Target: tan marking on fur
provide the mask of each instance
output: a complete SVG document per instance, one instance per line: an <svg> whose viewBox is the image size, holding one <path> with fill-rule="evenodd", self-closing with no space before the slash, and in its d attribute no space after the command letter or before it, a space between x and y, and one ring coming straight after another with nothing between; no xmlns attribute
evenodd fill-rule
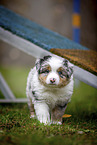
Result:
<svg viewBox="0 0 97 145"><path fill-rule="evenodd" d="M44 74L40 74L39 77L40 82L44 85L46 85L46 81L47 75L45 76Z"/></svg>
<svg viewBox="0 0 97 145"><path fill-rule="evenodd" d="M59 75L60 80L58 86L59 87L61 88L62 87L66 86L70 81L66 78L61 78Z"/></svg>
<svg viewBox="0 0 97 145"><path fill-rule="evenodd" d="M45 68L50 71L51 71L51 69L50 65L46 65L46 67Z"/></svg>
<svg viewBox="0 0 97 145"><path fill-rule="evenodd" d="M61 67L56 71L60 72L58 71L63 71L64 69L65 68Z"/></svg>
<svg viewBox="0 0 97 145"><path fill-rule="evenodd" d="M30 115L33 116L35 115L34 104L32 104L32 99L30 97L30 109L29 107L30 111Z"/></svg>
<svg viewBox="0 0 97 145"><path fill-rule="evenodd" d="M59 88L60 86L60 88L65 86L69 83L69 79L68 79L64 76L62 79L59 75L60 80L58 86ZM57 72L62 71L64 71L64 68L60 67L57 71Z"/></svg>
<svg viewBox="0 0 97 145"><path fill-rule="evenodd" d="M39 78L40 82L44 85L46 85L46 79L48 75L48 74L43 73L41 74L40 74L38 78ZM48 65L47 64L44 68L50 71L51 71L51 67Z"/></svg>

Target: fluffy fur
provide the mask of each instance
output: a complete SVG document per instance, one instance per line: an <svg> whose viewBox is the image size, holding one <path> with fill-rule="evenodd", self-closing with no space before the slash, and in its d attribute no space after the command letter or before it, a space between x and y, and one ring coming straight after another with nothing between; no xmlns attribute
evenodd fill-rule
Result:
<svg viewBox="0 0 97 145"><path fill-rule="evenodd" d="M34 66L33 70L32 68L28 76L27 81L27 85L26 92L28 100L28 105L31 113L31 117L35 117L35 115L40 122L45 124L50 123L54 123L61 124L62 122L62 116L63 116L67 105L71 98L73 91L73 67L69 61L65 59L61 58L60 59L56 56L46 56L44 57L36 60L35 68Z"/></svg>

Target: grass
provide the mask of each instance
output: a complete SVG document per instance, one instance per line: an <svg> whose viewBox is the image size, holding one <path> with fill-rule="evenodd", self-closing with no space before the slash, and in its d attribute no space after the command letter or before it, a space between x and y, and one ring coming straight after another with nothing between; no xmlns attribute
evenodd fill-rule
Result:
<svg viewBox="0 0 97 145"><path fill-rule="evenodd" d="M58 145L89 145L96 145L97 143L97 104L96 106L97 98L97 90L81 82L79 86L74 88L74 93L72 97L71 103L69 103L67 109L65 113L73 115L69 118L64 118L63 120L63 124L61 125L57 125L45 126L34 119L30 119L30 116L27 104L1 104L0 107L0 144L3 145L32 145L30 144L37 145L37 144L44 145L51 145L49 144ZM0 69L3 75L6 79L10 87L13 91L16 97L26 97L25 92L26 84L26 80L29 70L30 69L20 68L15 68L1 67ZM3 97L1 93L0 97Z"/></svg>

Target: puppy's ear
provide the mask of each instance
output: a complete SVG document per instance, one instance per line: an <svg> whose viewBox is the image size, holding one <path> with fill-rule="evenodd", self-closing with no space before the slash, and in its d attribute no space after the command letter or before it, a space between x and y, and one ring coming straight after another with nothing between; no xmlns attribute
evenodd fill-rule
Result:
<svg viewBox="0 0 97 145"><path fill-rule="evenodd" d="M35 65L36 65L36 69L38 72L39 73L40 68L42 65L44 63L50 58L52 57L49 55L47 56L42 57L44 58L37 59Z"/></svg>
<svg viewBox="0 0 97 145"><path fill-rule="evenodd" d="M66 67L68 67L68 62L70 62L66 59L63 60L63 65Z"/></svg>
<svg viewBox="0 0 97 145"><path fill-rule="evenodd" d="M39 73L40 66L40 63L41 59L37 59L35 63L36 69Z"/></svg>
<svg viewBox="0 0 97 145"><path fill-rule="evenodd" d="M73 66L75 66L66 59L64 59L63 64L66 70L67 76L67 78L70 78L73 73Z"/></svg>
<svg viewBox="0 0 97 145"><path fill-rule="evenodd" d="M72 67L68 67L66 71L67 71L67 78L70 78L73 73L73 67L71 66Z"/></svg>

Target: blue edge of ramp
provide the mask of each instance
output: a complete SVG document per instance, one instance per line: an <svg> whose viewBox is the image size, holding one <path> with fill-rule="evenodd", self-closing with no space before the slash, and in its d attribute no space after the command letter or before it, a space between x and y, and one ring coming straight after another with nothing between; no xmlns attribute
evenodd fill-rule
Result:
<svg viewBox="0 0 97 145"><path fill-rule="evenodd" d="M49 51L52 48L69 49L74 49L89 50L89 49L79 44L74 42L75 41L70 40L63 36L57 33L43 27L42 26L35 23L30 20L27 19L19 15L8 9L3 6L0 6L0 27L4 28L4 29L9 31L14 34L23 38L31 42L44 49Z"/></svg>

